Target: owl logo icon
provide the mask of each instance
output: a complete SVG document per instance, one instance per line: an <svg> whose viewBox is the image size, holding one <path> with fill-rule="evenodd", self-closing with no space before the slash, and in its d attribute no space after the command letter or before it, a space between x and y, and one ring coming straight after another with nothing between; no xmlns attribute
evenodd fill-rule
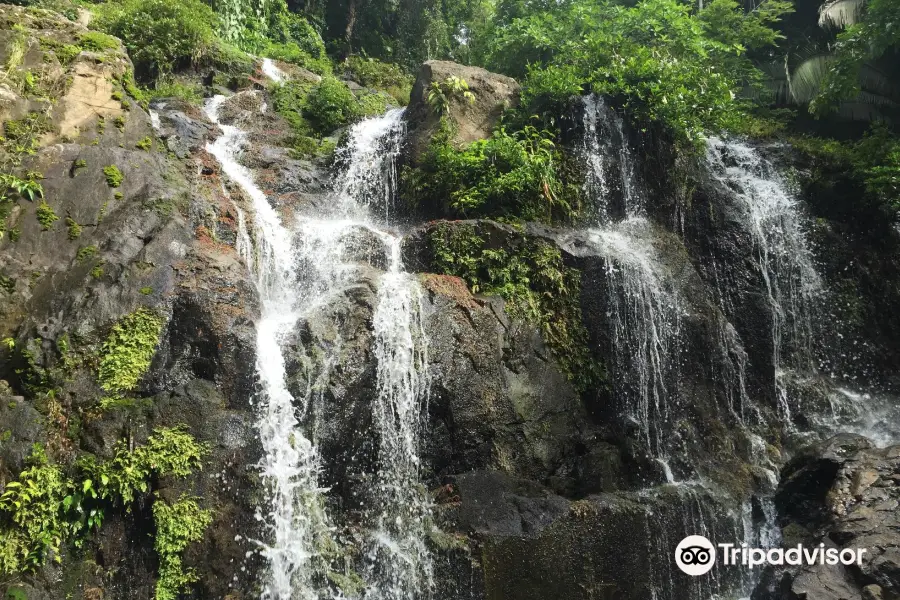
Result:
<svg viewBox="0 0 900 600"><path fill-rule="evenodd" d="M715 563L716 554L713 544L704 536L692 535L683 539L675 549L675 562L681 571L692 576L699 576L708 573Z"/></svg>

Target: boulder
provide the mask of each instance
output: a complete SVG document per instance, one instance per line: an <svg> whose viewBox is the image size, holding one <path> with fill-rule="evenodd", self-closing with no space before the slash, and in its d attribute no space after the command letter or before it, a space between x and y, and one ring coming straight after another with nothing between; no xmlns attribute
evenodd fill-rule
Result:
<svg viewBox="0 0 900 600"><path fill-rule="evenodd" d="M431 138L437 130L441 115L432 106L427 99L433 83L441 84L451 77L456 77L465 81L475 100L470 102L459 94L448 94L449 109L446 115L454 125L454 144L461 145L489 137L506 109L517 105L520 86L514 79L476 67L466 66L446 61L428 61L422 65L413 88L409 105L406 110L408 125L408 159L415 164L426 150Z"/></svg>

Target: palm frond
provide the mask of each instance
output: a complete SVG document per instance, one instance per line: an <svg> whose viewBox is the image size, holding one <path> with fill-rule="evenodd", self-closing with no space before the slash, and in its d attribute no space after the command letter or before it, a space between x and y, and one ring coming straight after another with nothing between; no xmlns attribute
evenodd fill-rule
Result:
<svg viewBox="0 0 900 600"><path fill-rule="evenodd" d="M788 72L788 83L792 99L799 104L805 104L811 101L820 91L822 82L834 59L832 55L823 53L808 57L792 70Z"/></svg>
<svg viewBox="0 0 900 600"><path fill-rule="evenodd" d="M855 24L860 20L862 12L866 4L867 0L832 0L824 3L819 9L819 26L825 29L842 28Z"/></svg>
<svg viewBox="0 0 900 600"><path fill-rule="evenodd" d="M890 76L870 63L866 63L861 66L859 77L859 83L862 90L900 102L900 87L893 82Z"/></svg>
<svg viewBox="0 0 900 600"><path fill-rule="evenodd" d="M850 101L841 103L838 108L836 114L840 117L850 120L857 121L873 122L878 121L887 123L891 123L891 121L878 106L866 102Z"/></svg>

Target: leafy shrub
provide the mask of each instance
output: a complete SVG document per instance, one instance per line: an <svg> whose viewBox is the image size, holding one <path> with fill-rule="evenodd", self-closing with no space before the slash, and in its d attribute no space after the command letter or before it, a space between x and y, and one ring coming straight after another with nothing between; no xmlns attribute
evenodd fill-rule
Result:
<svg viewBox="0 0 900 600"><path fill-rule="evenodd" d="M344 66L347 75L361 85L387 92L402 105L408 104L413 82L413 77L404 71L397 65L380 61L376 59L353 55L345 60Z"/></svg>
<svg viewBox="0 0 900 600"><path fill-rule="evenodd" d="M303 67L314 73L321 75L328 75L332 73L332 62L326 57L318 58L314 58L304 51L295 43L291 42L285 43L270 43L264 51L265 55L271 58Z"/></svg>
<svg viewBox="0 0 900 600"><path fill-rule="evenodd" d="M442 120L443 131L436 135L417 170L406 170L404 175L405 185L418 205L437 205L448 202L451 213L462 217L491 216L514 220L535 221L552 221L556 218L574 216L577 206L570 199L574 194L559 178L557 173L561 156L552 140L552 134L529 125L519 132L509 133L503 128L496 130L489 139L476 141L462 149L455 149L449 140L450 130L446 120Z"/></svg>
<svg viewBox="0 0 900 600"><path fill-rule="evenodd" d="M196 573L183 567L182 554L190 543L201 540L204 532L213 519L211 511L200 508L196 498L183 496L172 505L158 498L153 507L153 513L156 526L155 547L160 561L159 574L155 594L155 600L176 600L188 585L198 580Z"/></svg>
<svg viewBox="0 0 900 600"><path fill-rule="evenodd" d="M355 96L345 84L333 77L324 77L306 96L303 102L303 115L310 123L315 131L319 133L328 133L351 123L362 116L362 111Z"/></svg>
<svg viewBox="0 0 900 600"><path fill-rule="evenodd" d="M269 24L269 38L280 43L288 43L296 45L298 49L314 59L321 59L326 58L325 45L321 37L314 27L302 16L296 13L290 12L285 9L274 12Z"/></svg>
<svg viewBox="0 0 900 600"><path fill-rule="evenodd" d="M165 476L183 477L200 468L202 457L209 451L207 446L196 442L192 436L180 428L157 428L149 437L146 444L130 450L128 442L122 441L117 444L113 458L101 463L91 455L83 455L66 473L61 466L51 463L40 445L36 443L28 462L29 466L20 473L16 481L9 482L0 498L0 574L9 575L37 569L52 554L58 555L63 544L69 540L80 546L88 533L102 524L106 511L115 506L123 506L128 511L137 494L147 492L154 477ZM180 512L170 524L179 527ZM201 522L208 522L209 514L205 512Z"/></svg>
<svg viewBox="0 0 900 600"><path fill-rule="evenodd" d="M169 77L164 77L156 81L153 88L146 90L146 94L150 100L161 98L178 98L192 104L201 104L204 98L202 86L198 84L189 82L183 82L177 79Z"/></svg>
<svg viewBox="0 0 900 600"><path fill-rule="evenodd" d="M167 0L126 0L121 3L107 3L98 6L97 26L104 31L121 39L127 49L136 69L138 77L148 81L163 74L170 73L195 63L208 54L216 41L214 30L217 19L212 9L200 0L181 0L174 2Z"/></svg>

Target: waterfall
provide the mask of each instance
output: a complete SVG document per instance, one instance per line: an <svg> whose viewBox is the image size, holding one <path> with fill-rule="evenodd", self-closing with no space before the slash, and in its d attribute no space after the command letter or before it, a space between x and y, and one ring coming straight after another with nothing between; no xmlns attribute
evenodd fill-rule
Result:
<svg viewBox="0 0 900 600"><path fill-rule="evenodd" d="M610 320L612 350L615 362L611 379L615 382L617 394L625 400L629 417L638 423L645 443L653 456L665 463L664 424L669 417L667 383L673 375L679 335L680 301L662 269L652 245L653 228L645 215L645 197L636 174L634 157L620 116L595 94L583 97L583 131L579 148L586 173L584 192L597 205L599 226L587 230L588 239L606 262L607 310ZM610 200L620 200L622 210L613 210ZM615 223L613 213L622 214L623 220Z"/></svg>
<svg viewBox="0 0 900 600"><path fill-rule="evenodd" d="M341 171L333 183L333 191L322 205L296 212L291 228L285 226L248 169L236 161L247 142L245 132L217 121L218 111L225 98L219 95L206 105L207 116L221 127L224 134L206 149L220 161L223 173L252 200L254 235L249 234L244 213L238 208L237 250L255 277L262 307L257 329L257 371L260 383L257 427L264 455L260 468L268 494L256 517L265 525L265 540L259 544L267 565L261 597L274 600L319 600L333 596L324 573L328 562L319 550L333 544L331 523L325 509L325 492L317 483L321 467L313 425L318 417L321 391L316 382L327 380L328 368L337 362L341 340L331 340L313 349L319 374L310 375L304 393L294 397L286 384L286 350L300 321L310 318L361 275L360 243L369 255L381 253L389 270L381 277L373 320L377 366L377 396L372 402L374 437L378 439L376 487L363 511L364 529L371 531L369 551L363 556L367 599L408 600L431 587L431 565L425 542L431 512L428 497L419 480L420 460L418 452L428 392L427 341L421 318L421 292L417 279L402 270L399 235L385 229L392 210L397 180L396 163L404 133L402 109L355 124L349 131L347 144L338 152Z"/></svg>
<svg viewBox="0 0 900 600"><path fill-rule="evenodd" d="M421 318L421 291L414 277L401 271L399 238L391 241L390 268L382 278L374 320L378 369L378 395L374 405L374 420L380 437L377 476L374 495L375 533L369 552L370 578L377 584L367 590L366 598L377 600L410 600L433 585L430 558L425 543L430 514L428 497L419 482L420 460L418 450L424 422L429 385L427 365L427 341Z"/></svg>
<svg viewBox="0 0 900 600"><path fill-rule="evenodd" d="M607 313L610 319L612 352L615 359L613 379L619 392L626 400L630 417L639 423L644 440L655 457L664 458L664 431L669 415L668 400L671 393L667 386L673 375L674 363L672 359L677 347L681 309L677 295L666 281L651 244L652 228L645 218L631 218L608 227L588 230L589 240L606 261Z"/></svg>
<svg viewBox="0 0 900 600"><path fill-rule="evenodd" d="M763 281L771 314L772 359L775 372L774 386L782 419L789 424L791 415L784 378L786 355L793 359L792 365L813 370L811 307L821 287L821 283L814 267L798 202L776 169L753 148L741 142L709 138L706 159L710 173L733 191L733 197L744 215L744 224L753 241L756 266Z"/></svg>
<svg viewBox="0 0 900 600"><path fill-rule="evenodd" d="M261 547L261 553L268 562L268 570L263 589L263 598L312 600L319 597L313 583L310 562L314 558L316 538L328 532L328 524L323 505L322 490L318 487L319 459L315 445L302 431L299 418L306 407L305 398L295 399L288 390L286 383L285 357L283 349L284 335L292 330L301 315L294 288L297 279L296 254L291 235L269 203L264 192L257 186L250 171L237 162L237 155L246 144L246 136L240 129L218 122L218 110L226 98L217 95L206 105L206 114L223 130L223 135L207 146L207 150L218 160L225 175L240 187L252 202L256 232L255 258L247 263L255 277L261 303L261 315L257 324L256 365L260 386L257 427L264 455L260 467L268 492L268 505L259 508L257 516L265 525L268 539ZM300 414L294 405L299 401Z"/></svg>

